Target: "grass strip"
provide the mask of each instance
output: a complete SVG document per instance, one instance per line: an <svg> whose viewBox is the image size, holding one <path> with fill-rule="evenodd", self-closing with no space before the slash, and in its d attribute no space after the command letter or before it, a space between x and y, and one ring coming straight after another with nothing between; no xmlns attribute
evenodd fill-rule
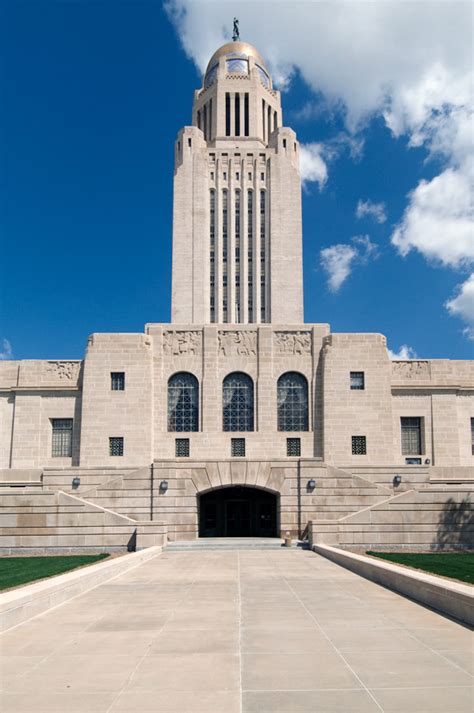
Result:
<svg viewBox="0 0 474 713"><path fill-rule="evenodd" d="M16 587L37 580L58 575L85 565L91 564L109 557L107 553L89 555L47 556L38 556L6 557L0 558L0 590Z"/></svg>
<svg viewBox="0 0 474 713"><path fill-rule="evenodd" d="M415 553L385 552L367 551L366 554L372 556L420 570L430 573L454 579L470 584L474 584L474 553L455 552L443 553Z"/></svg>

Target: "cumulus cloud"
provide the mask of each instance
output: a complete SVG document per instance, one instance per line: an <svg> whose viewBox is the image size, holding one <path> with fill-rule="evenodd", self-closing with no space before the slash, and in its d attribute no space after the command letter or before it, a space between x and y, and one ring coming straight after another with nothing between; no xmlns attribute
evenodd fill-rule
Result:
<svg viewBox="0 0 474 713"><path fill-rule="evenodd" d="M368 235L360 235L352 238L352 244L337 244L324 249L320 251L320 260L321 266L326 272L328 276L328 286L331 292L338 292L342 285L349 276L355 265L360 264L366 264L369 259L376 257L378 250L377 245L372 242Z"/></svg>
<svg viewBox="0 0 474 713"><path fill-rule="evenodd" d="M474 340L474 272L464 283L459 286L457 296L448 301L445 306L451 315L459 317L465 321L467 325L463 331L468 339Z"/></svg>
<svg viewBox="0 0 474 713"><path fill-rule="evenodd" d="M356 212L356 217L359 219L363 218L367 216L374 218L377 223L381 224L385 222L387 218L386 214L385 205L383 202L376 203L369 200L365 201L359 200L357 205Z"/></svg>
<svg viewBox="0 0 474 713"><path fill-rule="evenodd" d="M13 354L11 344L8 339L3 339L2 342L2 351L0 351L0 360L6 360L11 359L13 358Z"/></svg>
<svg viewBox="0 0 474 713"><path fill-rule="evenodd" d="M405 360L416 359L417 355L414 349L407 345L402 345L398 352L394 352L388 348L388 352L390 359L395 360Z"/></svg>
<svg viewBox="0 0 474 713"><path fill-rule="evenodd" d="M327 166L322 156L324 150L322 144L318 143L309 143L300 145L300 171L303 188L310 182L318 182L320 190L324 186L328 175Z"/></svg>

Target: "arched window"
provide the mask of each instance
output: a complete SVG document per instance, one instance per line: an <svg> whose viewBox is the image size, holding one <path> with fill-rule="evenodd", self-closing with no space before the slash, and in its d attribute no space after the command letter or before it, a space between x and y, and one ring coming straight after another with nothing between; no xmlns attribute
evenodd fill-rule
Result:
<svg viewBox="0 0 474 713"><path fill-rule="evenodd" d="M173 375L168 382L168 431L175 432L179 432L198 431L199 425L199 388L198 381L195 376L189 373L182 372Z"/></svg>
<svg viewBox="0 0 474 713"><path fill-rule="evenodd" d="M278 426L278 431L308 431L308 386L306 378L301 374L294 372L287 372L278 379L277 390Z"/></svg>
<svg viewBox="0 0 474 713"><path fill-rule="evenodd" d="M254 431L254 406L253 383L251 377L246 374L238 372L227 375L223 382L223 431Z"/></svg>

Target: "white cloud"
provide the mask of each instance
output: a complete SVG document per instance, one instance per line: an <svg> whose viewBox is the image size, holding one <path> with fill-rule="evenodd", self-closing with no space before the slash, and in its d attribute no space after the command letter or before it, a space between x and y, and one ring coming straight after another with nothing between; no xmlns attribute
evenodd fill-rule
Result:
<svg viewBox="0 0 474 713"><path fill-rule="evenodd" d="M395 360L405 360L416 359L417 355L414 349L407 345L402 345L398 352L394 352L388 348L388 352L390 359Z"/></svg>
<svg viewBox="0 0 474 713"><path fill-rule="evenodd" d="M8 339L3 339L2 342L2 350L0 353L0 360L6 360L11 359L13 358L13 354L11 344Z"/></svg>
<svg viewBox="0 0 474 713"><path fill-rule="evenodd" d="M465 321L467 325L463 331L467 338L474 340L474 272L464 283L460 285L457 296L448 301L445 306L451 315L459 317Z"/></svg>
<svg viewBox="0 0 474 713"><path fill-rule="evenodd" d="M386 214L385 205L383 202L377 203L369 200L365 201L359 200L357 205L356 212L356 217L360 219L366 216L372 217L380 224L384 223L387 218Z"/></svg>
<svg viewBox="0 0 474 713"><path fill-rule="evenodd" d="M320 251L320 259L322 268L328 273L328 286L331 292L337 292L348 277L356 264L366 264L368 260L377 256L378 246L370 241L369 235L362 235L351 238L353 245L347 244L337 244L324 249Z"/></svg>
<svg viewBox="0 0 474 713"><path fill-rule="evenodd" d="M303 187L310 182L318 182L320 190L324 186L328 175L327 166L322 156L323 150L323 145L319 143L309 143L300 145L300 170Z"/></svg>
<svg viewBox="0 0 474 713"><path fill-rule="evenodd" d="M329 289L333 292L337 292L350 274L353 262L357 256L357 250L352 246L345 244L338 244L321 250L320 254L322 267L328 274L328 283Z"/></svg>
<svg viewBox="0 0 474 713"><path fill-rule="evenodd" d="M409 195L409 203L402 220L393 233L391 240L404 257L411 249L417 249L426 258L454 268L462 267L474 260L474 232L472 190L468 176L463 170L450 168L429 181L421 181Z"/></svg>

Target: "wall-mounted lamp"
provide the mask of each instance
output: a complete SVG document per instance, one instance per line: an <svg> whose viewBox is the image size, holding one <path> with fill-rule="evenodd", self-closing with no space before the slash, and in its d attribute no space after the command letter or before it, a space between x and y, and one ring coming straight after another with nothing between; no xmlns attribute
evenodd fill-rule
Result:
<svg viewBox="0 0 474 713"><path fill-rule="evenodd" d="M72 480L72 488L75 489L79 488L80 484L81 481L79 476L75 476Z"/></svg>
<svg viewBox="0 0 474 713"><path fill-rule="evenodd" d="M163 480L160 482L159 489L160 493L164 494L167 492L168 488L168 482L167 480Z"/></svg>
<svg viewBox="0 0 474 713"><path fill-rule="evenodd" d="M393 483L394 487L398 487L401 484L402 480L402 476L398 474L396 474L393 478Z"/></svg>
<svg viewBox="0 0 474 713"><path fill-rule="evenodd" d="M428 458L426 458L425 461L425 465L430 465L431 463L430 459Z"/></svg>
<svg viewBox="0 0 474 713"><path fill-rule="evenodd" d="M316 480L314 479L310 479L307 483L307 487L308 491L312 491L315 489L316 485Z"/></svg>

